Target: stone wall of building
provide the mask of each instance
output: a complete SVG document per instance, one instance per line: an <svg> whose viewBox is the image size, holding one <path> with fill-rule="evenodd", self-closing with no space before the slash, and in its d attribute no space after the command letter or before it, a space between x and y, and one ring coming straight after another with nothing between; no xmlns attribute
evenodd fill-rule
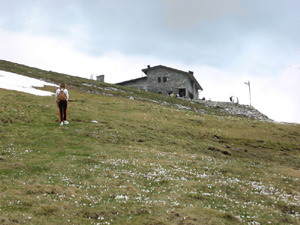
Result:
<svg viewBox="0 0 300 225"><path fill-rule="evenodd" d="M148 86L147 77L142 77L144 78L140 78L132 80L119 83L118 84L124 85L130 87L136 88L139 89L148 90Z"/></svg>
<svg viewBox="0 0 300 225"><path fill-rule="evenodd" d="M118 83L119 85L123 85L135 88L142 89L157 93L164 94L168 94L172 93L176 96L178 95L181 97L192 99L199 99L198 88L202 89L195 79L192 72L186 72L167 67L161 66L152 67L152 69L149 65L147 69L141 70L148 76Z"/></svg>
<svg viewBox="0 0 300 225"><path fill-rule="evenodd" d="M105 75L98 75L97 77L96 75L96 80L102 82L104 82Z"/></svg>
<svg viewBox="0 0 300 225"><path fill-rule="evenodd" d="M197 89L196 86L195 82L190 79L188 79L188 90L190 94L192 94L193 97L188 96L193 99L197 99L199 98L199 94Z"/></svg>
<svg viewBox="0 0 300 225"><path fill-rule="evenodd" d="M146 79L142 79L134 80L134 81L130 83L130 87L136 88L139 89L148 90L148 88L147 77Z"/></svg>
<svg viewBox="0 0 300 225"><path fill-rule="evenodd" d="M148 78L147 80L148 84L148 90L153 92L165 94L172 91L175 95L178 94L182 94L178 92L184 89L185 91L185 96L181 96L184 97L189 97L188 92L192 92L192 88L190 80L187 75L179 71L164 69L166 68L158 68L150 70L149 70L147 74Z"/></svg>

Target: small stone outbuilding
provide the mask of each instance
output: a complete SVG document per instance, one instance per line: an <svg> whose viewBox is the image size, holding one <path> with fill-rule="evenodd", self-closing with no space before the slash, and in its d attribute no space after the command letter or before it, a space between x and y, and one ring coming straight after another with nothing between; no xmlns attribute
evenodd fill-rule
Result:
<svg viewBox="0 0 300 225"><path fill-rule="evenodd" d="M195 78L192 71L187 72L168 67L161 65L152 67L148 66L148 67L142 70L146 76L144 77L118 83L117 84L146 90L157 93L165 94L169 94L173 93L176 96L192 99L199 99L199 91L203 91L202 87Z"/></svg>

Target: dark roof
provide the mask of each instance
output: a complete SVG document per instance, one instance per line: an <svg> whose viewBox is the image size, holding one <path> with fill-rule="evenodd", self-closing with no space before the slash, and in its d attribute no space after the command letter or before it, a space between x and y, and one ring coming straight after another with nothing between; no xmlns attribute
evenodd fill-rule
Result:
<svg viewBox="0 0 300 225"><path fill-rule="evenodd" d="M151 70L159 68L162 68L182 73L186 75L194 82L195 82L196 86L199 90L203 91L203 89L196 79L191 71L187 72L180 70L169 67L163 66L164 65L160 65L152 67L148 66L147 68L141 70L147 75L148 71Z"/></svg>
<svg viewBox="0 0 300 225"><path fill-rule="evenodd" d="M142 77L134 79L121 82L115 84L119 85L123 85L127 83L131 83L137 81L147 79L147 77Z"/></svg>

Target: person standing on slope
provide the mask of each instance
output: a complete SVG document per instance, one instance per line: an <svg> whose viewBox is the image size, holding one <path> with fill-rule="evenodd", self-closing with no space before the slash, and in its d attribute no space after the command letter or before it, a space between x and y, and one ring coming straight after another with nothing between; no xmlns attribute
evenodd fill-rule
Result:
<svg viewBox="0 0 300 225"><path fill-rule="evenodd" d="M69 93L67 89L66 90L66 85L63 83L61 83L60 86L60 88L56 90L56 94L55 97L57 104L57 105L59 109L59 116L60 126L64 125L65 124L69 124L69 122L67 120L67 110L69 97Z"/></svg>

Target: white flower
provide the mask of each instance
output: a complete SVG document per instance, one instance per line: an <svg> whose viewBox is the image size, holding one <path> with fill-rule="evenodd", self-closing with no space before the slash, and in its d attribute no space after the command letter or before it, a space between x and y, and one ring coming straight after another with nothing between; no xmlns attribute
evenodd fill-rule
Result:
<svg viewBox="0 0 300 225"><path fill-rule="evenodd" d="M116 196L115 199L117 200L121 200L125 199L126 201L130 199L129 198L128 196L118 195L120 196Z"/></svg>

